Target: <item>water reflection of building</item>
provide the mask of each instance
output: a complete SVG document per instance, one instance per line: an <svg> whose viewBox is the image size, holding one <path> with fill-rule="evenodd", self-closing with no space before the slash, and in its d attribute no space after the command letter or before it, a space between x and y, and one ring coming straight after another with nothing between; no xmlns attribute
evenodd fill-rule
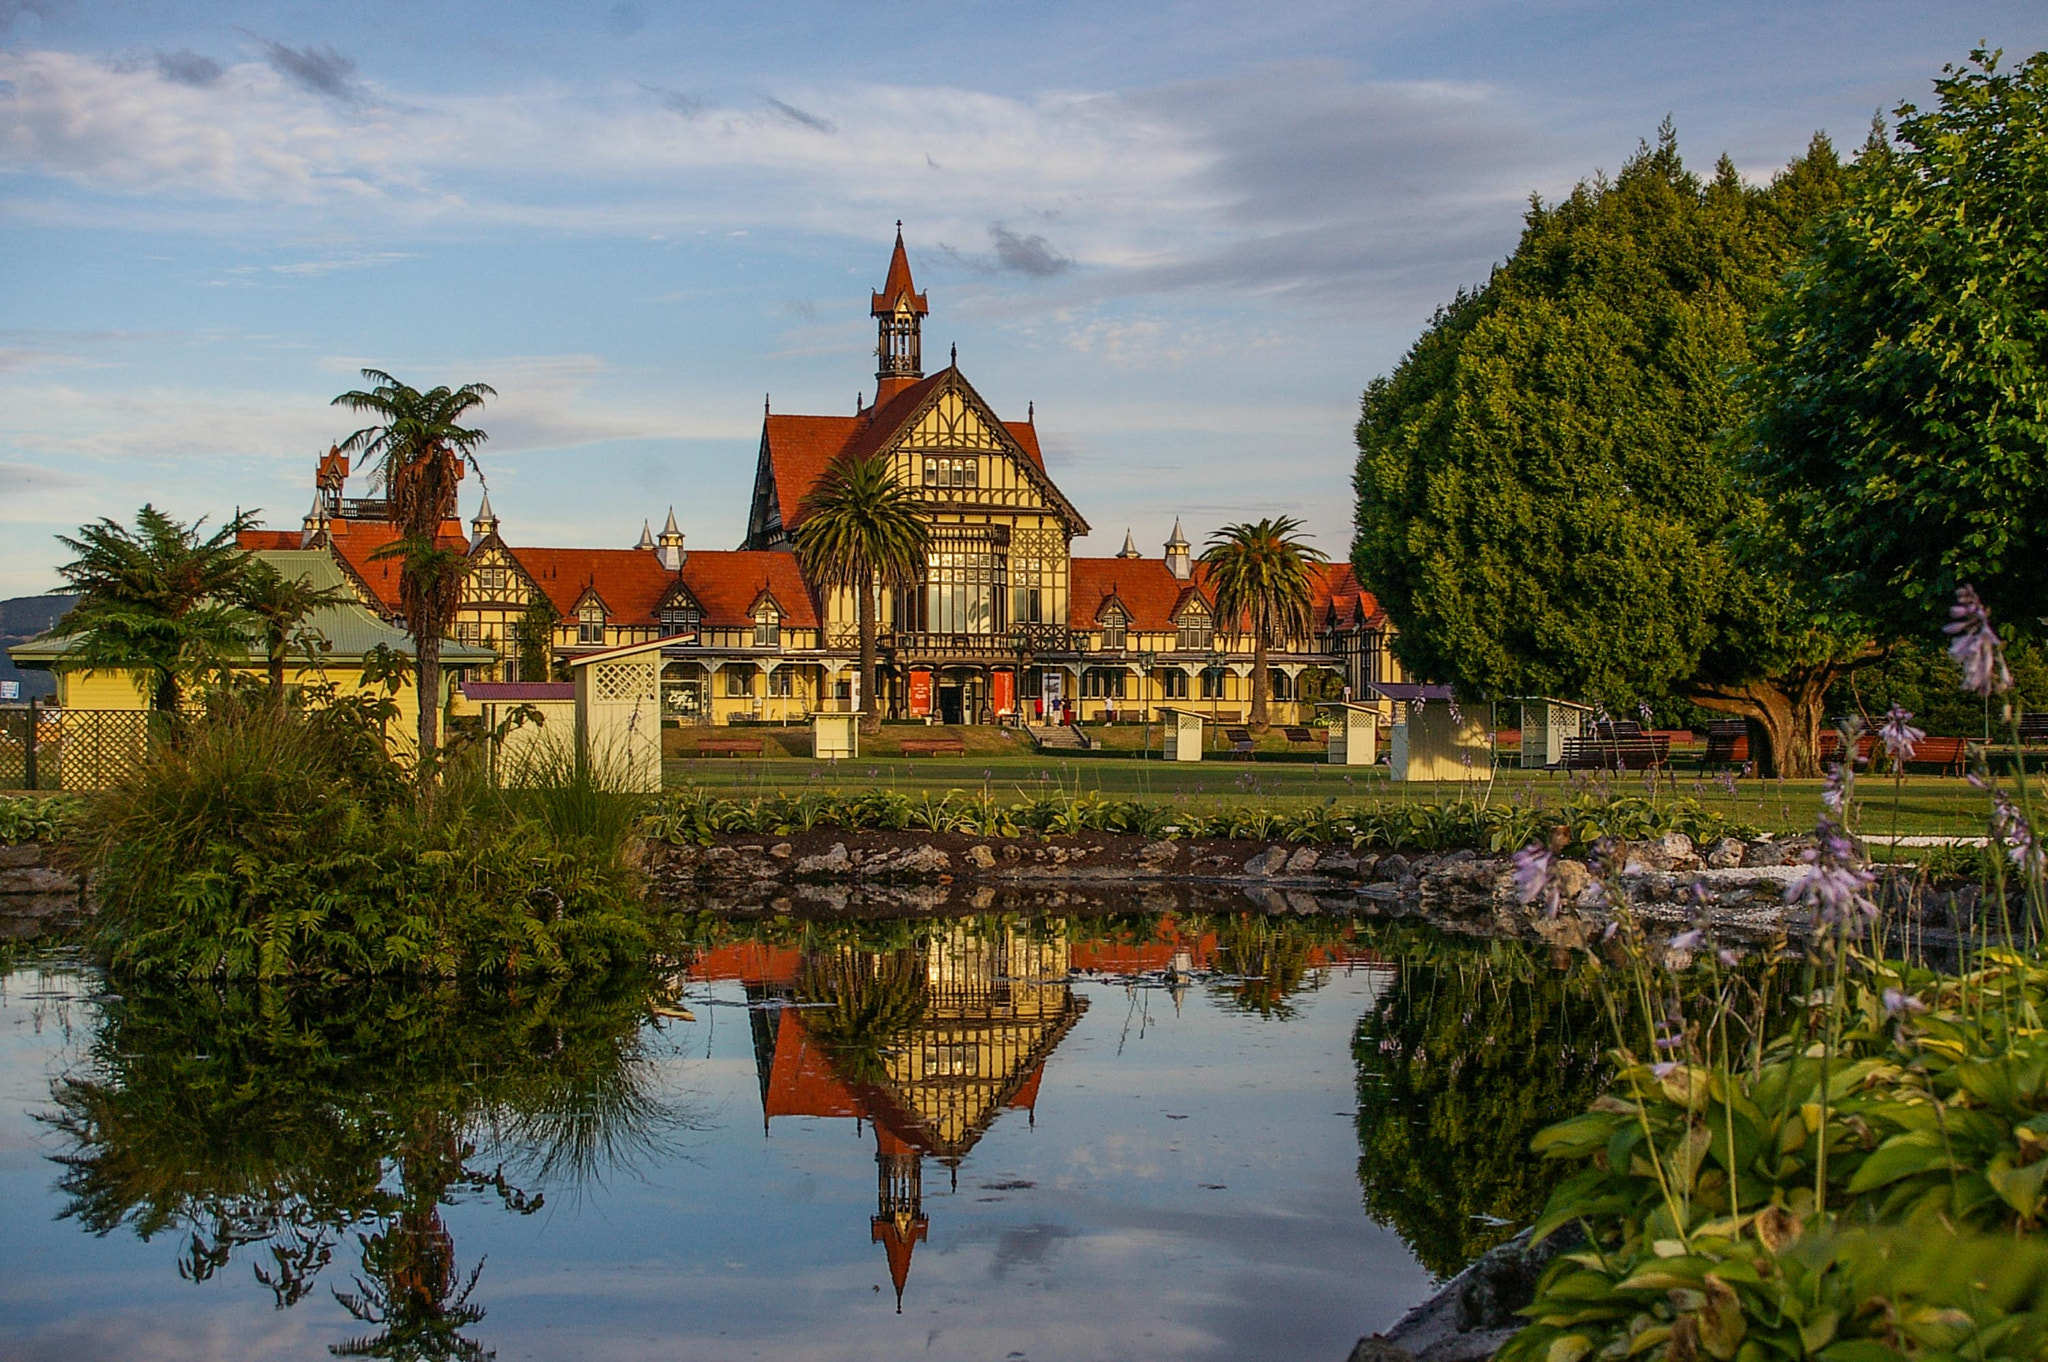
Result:
<svg viewBox="0 0 2048 1362"><path fill-rule="evenodd" d="M809 952L745 943L707 952L690 969L694 978L736 980L748 997L765 1127L777 1116L848 1117L872 1123L876 1140L877 1204L870 1239L884 1246L900 1310L914 1246L928 1237L929 1221L922 1204L923 1161L932 1157L953 1171L1004 1110L1033 1110L1045 1061L1087 1006L1067 984L1072 955L1067 942L1010 925L985 932L969 921L937 924L910 949L883 953L845 949Z"/></svg>

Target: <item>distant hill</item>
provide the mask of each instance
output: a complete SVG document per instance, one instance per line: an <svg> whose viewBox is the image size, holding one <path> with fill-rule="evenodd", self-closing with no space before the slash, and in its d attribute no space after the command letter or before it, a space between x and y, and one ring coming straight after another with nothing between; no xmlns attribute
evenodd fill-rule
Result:
<svg viewBox="0 0 2048 1362"><path fill-rule="evenodd" d="M22 699L33 696L48 697L54 693L54 678L47 672L18 670L4 652L8 646L26 641L47 631L79 598L74 595L41 595L0 600L0 681L15 680L21 682Z"/></svg>

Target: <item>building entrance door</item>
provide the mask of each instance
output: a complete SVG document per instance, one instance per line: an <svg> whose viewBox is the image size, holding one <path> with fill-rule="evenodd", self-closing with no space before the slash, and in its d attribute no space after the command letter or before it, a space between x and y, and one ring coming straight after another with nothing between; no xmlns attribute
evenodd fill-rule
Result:
<svg viewBox="0 0 2048 1362"><path fill-rule="evenodd" d="M939 719L942 724L955 725L963 723L964 687L959 684L942 684L937 687Z"/></svg>

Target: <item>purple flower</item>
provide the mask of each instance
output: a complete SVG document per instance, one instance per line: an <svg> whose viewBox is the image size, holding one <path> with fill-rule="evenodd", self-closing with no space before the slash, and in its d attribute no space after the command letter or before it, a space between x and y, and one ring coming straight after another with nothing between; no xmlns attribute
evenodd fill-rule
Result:
<svg viewBox="0 0 2048 1362"><path fill-rule="evenodd" d="M1911 760L1918 743L1926 737L1925 732L1911 725L1913 714L1895 703L1888 711L1878 730L1881 741L1897 766Z"/></svg>
<svg viewBox="0 0 2048 1362"><path fill-rule="evenodd" d="M1696 928L1675 936L1668 942L1668 948L1673 951L1692 951L1700 945L1704 937L1703 931Z"/></svg>
<svg viewBox="0 0 2048 1362"><path fill-rule="evenodd" d="M2039 863L2041 854L2032 829L2024 814L2002 789L1994 791L1994 808L1991 829L1996 840L2007 848L2008 857L2016 867L2026 872Z"/></svg>
<svg viewBox="0 0 2048 1362"><path fill-rule="evenodd" d="M1829 765L1826 775L1826 781L1821 797L1823 804L1832 811L1840 812L1845 798L1848 781L1847 769L1842 763Z"/></svg>
<svg viewBox="0 0 2048 1362"><path fill-rule="evenodd" d="M1816 922L1831 925L1856 917L1875 918L1878 909L1865 893L1875 877L1858 863L1853 842L1824 816L1817 825L1817 844L1800 855L1806 868L1786 887L1784 902L1806 904L1813 910Z"/></svg>
<svg viewBox="0 0 2048 1362"><path fill-rule="evenodd" d="M1558 911L1561 893L1554 877L1554 855L1546 846L1532 842L1512 857L1513 878L1518 901L1525 905L1544 900L1546 915L1553 915Z"/></svg>
<svg viewBox="0 0 2048 1362"><path fill-rule="evenodd" d="M1682 1067L1679 1063L1672 1061L1666 1061L1651 1065L1651 1071L1660 1081L1667 1078Z"/></svg>
<svg viewBox="0 0 2048 1362"><path fill-rule="evenodd" d="M1716 954L1717 961L1724 967L1734 967L1739 961L1739 957L1736 951L1725 947L1718 950Z"/></svg>
<svg viewBox="0 0 2048 1362"><path fill-rule="evenodd" d="M1965 689L1984 697L2011 689L2012 681L2004 656L2002 644L1992 627L1988 611L1971 585L1958 588L1955 605L1950 608L1951 621L1944 629L1953 638L1948 650L1963 669Z"/></svg>
<svg viewBox="0 0 2048 1362"><path fill-rule="evenodd" d="M1887 988L1882 991L1883 1006L1889 1015L1896 1017L1926 1012L1928 1009L1927 1004L1918 998L1894 988Z"/></svg>
<svg viewBox="0 0 2048 1362"><path fill-rule="evenodd" d="M1653 727L1653 710L1645 701L1639 700L1636 705L1642 724L1646 728Z"/></svg>

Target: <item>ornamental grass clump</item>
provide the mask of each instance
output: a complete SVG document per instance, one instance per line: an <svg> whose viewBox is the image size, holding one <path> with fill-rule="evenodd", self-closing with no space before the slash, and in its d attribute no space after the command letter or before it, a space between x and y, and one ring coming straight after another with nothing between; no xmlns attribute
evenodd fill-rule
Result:
<svg viewBox="0 0 2048 1362"><path fill-rule="evenodd" d="M1616 916L1588 952L1588 965L1605 979L1614 1076L1590 1109L1537 1135L1535 1153L1584 1165L1558 1186L1532 1230L1537 1241L1569 1226L1584 1231L1585 1247L1559 1255L1540 1281L1527 1324L1499 1353L1502 1362L1649 1359L1766 1362L1770 1359L2035 1358L2048 1354L2048 964L2041 942L2048 921L2027 776L2009 793L1980 770L1971 777L1989 796L1988 886L1996 906L1945 969L1895 956L1892 945L1917 909L1894 879L1880 889L1854 835L1854 757L1831 772L1814 838L1783 898L1807 912L1807 948L1796 952L1781 938L1754 963L1712 948L1710 921L1659 941L1630 913L1619 885L1604 886ZM1999 643L1976 593L1962 590L1950 630L1968 687L1988 702L2010 686ZM1533 843L1517 858L1516 891L1526 904L1545 900L1553 883L1549 848ZM1894 710L1879 733L1895 758L1920 739L1909 714Z"/></svg>
<svg viewBox="0 0 2048 1362"><path fill-rule="evenodd" d="M585 798L579 793L499 792L479 776L447 765L440 785L417 788L346 703L310 710L228 697L151 752L102 802L90 846L101 904L94 927L97 947L116 974L244 979L559 975L633 961L647 949L643 908L614 836L560 817L559 805Z"/></svg>

